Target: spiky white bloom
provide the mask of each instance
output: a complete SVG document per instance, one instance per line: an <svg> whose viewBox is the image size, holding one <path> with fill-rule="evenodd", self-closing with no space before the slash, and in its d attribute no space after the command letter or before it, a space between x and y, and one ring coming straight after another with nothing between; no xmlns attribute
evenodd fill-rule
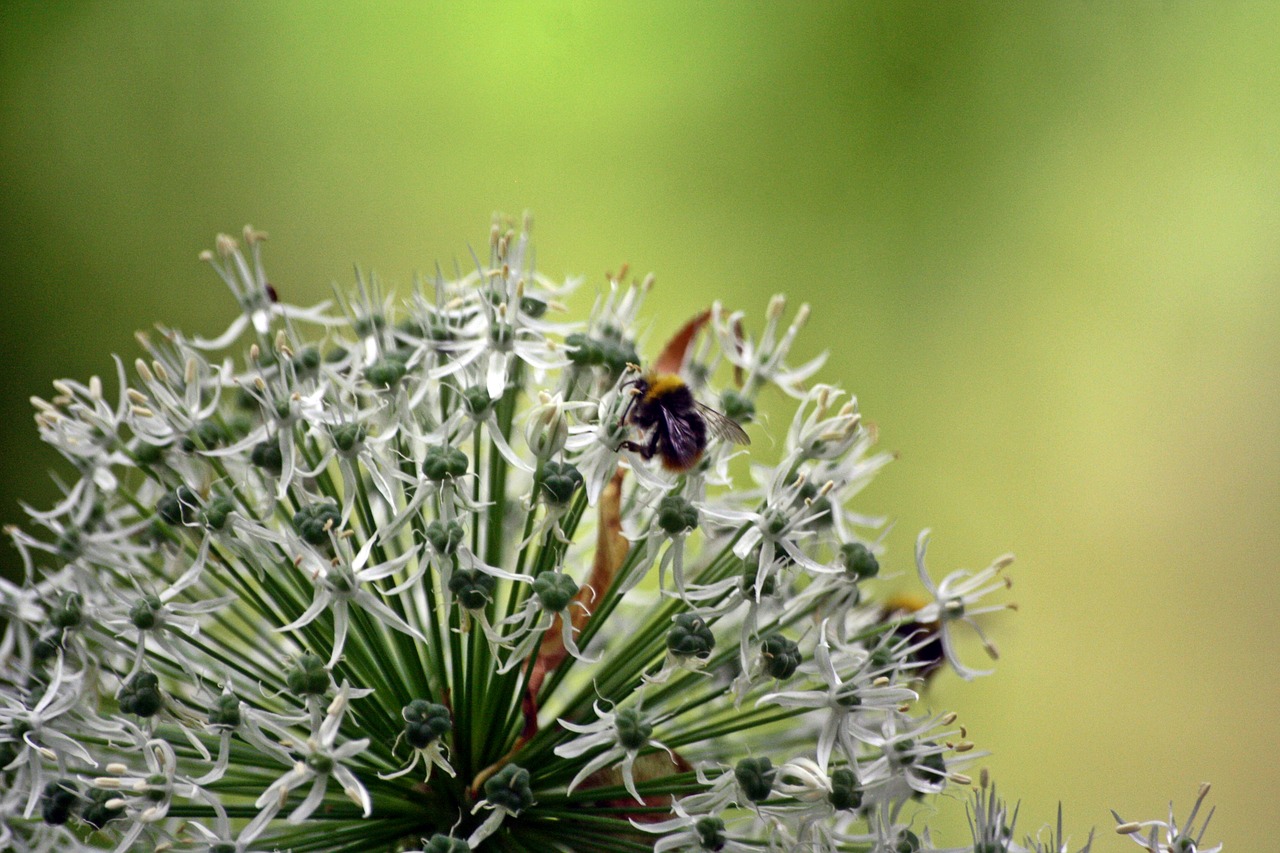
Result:
<svg viewBox="0 0 1280 853"><path fill-rule="evenodd" d="M291 768L263 791L254 804L264 814L273 816L283 808L293 790L310 783L311 787L304 799L287 817L288 823L297 824L303 822L321 805L330 779L336 780L347 797L360 806L365 817L371 813L372 805L369 794L363 783L344 763L365 750L370 744L369 737L337 743L342 723L348 709L350 689L345 683L331 702L322 723L300 750L301 756Z"/></svg>
<svg viewBox="0 0 1280 853"><path fill-rule="evenodd" d="M916 550L916 563L920 582L934 599L913 614L914 621L923 625L938 623L946 659L959 676L967 680L990 674L993 670L976 670L961 663L953 634L957 622L968 625L981 639L988 654L994 659L998 657L998 652L974 617L980 614L1010 609L1011 605L1005 603L975 607L976 604L993 592L1009 588L1012 582L1006 577L1001 577L1001 572L1013 562L1013 556L1009 554L999 557L983 570L973 573L963 570L956 570L937 583L932 580L925 565L925 558L930 532L927 528L918 535Z"/></svg>
<svg viewBox="0 0 1280 853"><path fill-rule="evenodd" d="M241 312L224 333L206 341L168 328L138 338L144 358L115 360L115 391L98 379L56 381L50 398L33 400L39 434L69 462L73 475L50 510L27 508L28 528L5 528L21 558L24 582L0 587L0 848L59 851L169 845L209 851L406 849L423 842L432 853L512 849L604 850L650 838L654 849L823 850L845 845L887 849L919 838L900 821L905 804L956 783L971 746L947 716L912 716L937 635L957 671L951 631L989 609L999 567L933 584L918 561L932 604L905 616L880 601L877 566L893 562L884 517L861 510L860 490L888 462L852 398L834 386L808 383L824 357L791 366L807 307L785 324L785 300L775 297L754 337L745 312L718 305L689 321L665 346L641 340L641 310L654 279L609 275L585 323L564 323L562 301L580 282L553 282L535 270L528 232L494 222L486 256L450 278L438 271L401 300L359 271L354 292L312 309L288 305L266 278L263 233L249 228L203 255L231 290ZM694 398L763 433L753 414L781 392L798 403L777 434L743 449L712 436L687 471L668 471L630 448L652 439L630 418L642 365L679 375ZM673 801L670 817L634 829L626 810ZM629 797L616 798L604 770L616 766Z"/></svg>
<svg viewBox="0 0 1280 853"><path fill-rule="evenodd" d="M606 711L597 703L594 708L598 718L596 722L584 725L565 720L558 720L560 725L582 736L574 740L561 744L554 749L556 755L567 758L575 758L592 753L596 753L579 771L570 782L567 789L570 793L584 780L597 771L621 761L623 782L628 792L639 802L644 802L636 787L633 770L636 759L643 748L661 748L674 756L666 746L651 737L653 725L638 708L630 708L619 711Z"/></svg>

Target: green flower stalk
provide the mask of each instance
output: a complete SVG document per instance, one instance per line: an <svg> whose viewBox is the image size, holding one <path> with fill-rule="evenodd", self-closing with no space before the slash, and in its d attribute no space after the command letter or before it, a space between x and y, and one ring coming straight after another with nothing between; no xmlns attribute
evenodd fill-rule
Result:
<svg viewBox="0 0 1280 853"><path fill-rule="evenodd" d="M56 505L7 530L25 565L23 583L0 586L0 850L324 851L935 851L918 803L972 782L963 771L976 754L957 718L919 707L927 679L944 664L965 680L985 673L960 661L955 631L976 631L995 658L978 619L1003 604L1008 558L932 581L921 534L915 562L927 599L902 607L879 590L886 520L854 508L858 493L886 463L852 396L813 380L824 359L794 365L790 351L809 313L774 298L756 335L746 314L714 304L642 364L641 305L654 280L607 279L585 323L559 319L579 280L553 281L534 270L528 232L494 222L487 259L453 281L438 275L396 301L371 278L334 302L303 309L278 300L261 263L265 235L250 228L202 256L230 288L242 311L222 336L208 340L161 328L129 371L119 358L112 397L99 379L57 381L52 399L35 401L38 431L75 469ZM973 800L974 851L1067 850L1061 835L1014 844L1012 815L984 782ZM1171 821L1121 824L1146 849L1189 851L1201 842ZM796 413L768 441L755 411L791 399Z"/></svg>

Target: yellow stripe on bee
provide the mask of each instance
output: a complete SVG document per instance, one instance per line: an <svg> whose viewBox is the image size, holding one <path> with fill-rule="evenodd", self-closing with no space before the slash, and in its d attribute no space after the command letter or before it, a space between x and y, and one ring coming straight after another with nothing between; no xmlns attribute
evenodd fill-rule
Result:
<svg viewBox="0 0 1280 853"><path fill-rule="evenodd" d="M652 402L669 393L684 387L686 383L676 374L663 373L665 374L654 374L646 378L648 386L647 392L643 398L645 402Z"/></svg>

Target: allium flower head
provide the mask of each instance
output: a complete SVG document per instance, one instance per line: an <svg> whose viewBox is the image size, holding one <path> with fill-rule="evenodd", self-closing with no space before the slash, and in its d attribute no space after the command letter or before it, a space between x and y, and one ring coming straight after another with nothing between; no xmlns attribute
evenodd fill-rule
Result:
<svg viewBox="0 0 1280 853"><path fill-rule="evenodd" d="M222 234L203 257L230 289L241 313L210 340L167 329L140 337L141 357L115 360L114 382L63 380L35 404L38 433L67 459L74 474L55 505L6 530L23 560L24 582L0 587L0 848L20 850L554 851L919 849L905 806L969 781L959 770L973 745L953 716L920 709L919 646L909 622L938 623L949 663L967 679L949 636L957 622L975 628L1004 565L934 583L918 561L931 604L909 618L886 619L876 586L881 562L890 563L884 519L855 505L859 491L886 462L853 399L832 384L808 384L823 356L793 366L792 352L809 311L774 298L758 323L748 308L713 306L655 348L637 338L641 328L664 327L639 313L655 280L609 276L584 323L569 322L564 302L582 282L552 280L535 270L529 232L495 220L485 257L451 280L438 273L398 298L364 275L332 304L297 308L266 276L263 233L247 227L240 242ZM654 375L686 406L670 424L653 407L634 417L638 377ZM655 423L693 426L679 472L653 458ZM740 429L704 429L712 407L762 439L740 448L719 438ZM796 403L773 440L754 419L758 407Z"/></svg>

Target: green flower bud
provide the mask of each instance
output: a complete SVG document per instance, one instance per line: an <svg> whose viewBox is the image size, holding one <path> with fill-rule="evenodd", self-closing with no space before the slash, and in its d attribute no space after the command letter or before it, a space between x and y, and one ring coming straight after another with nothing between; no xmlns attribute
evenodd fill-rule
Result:
<svg viewBox="0 0 1280 853"><path fill-rule="evenodd" d="M572 333L565 338L565 346L569 360L574 364L580 366L597 366L604 363L604 355L601 343L582 333Z"/></svg>
<svg viewBox="0 0 1280 853"><path fill-rule="evenodd" d="M695 657L704 660L709 658L715 644L714 635L701 617L691 613L683 613L676 616L674 622L667 635L667 648L675 656L681 658Z"/></svg>
<svg viewBox="0 0 1280 853"><path fill-rule="evenodd" d="M61 825L66 823L80 803L81 799L78 786L74 781L68 779L53 780L45 785L41 802L41 814L45 823L52 825Z"/></svg>
<svg viewBox="0 0 1280 853"><path fill-rule="evenodd" d="M660 501L657 511L657 519L659 527L668 534L672 536L698 528L700 518L697 508L684 498L678 495L667 495Z"/></svg>
<svg viewBox="0 0 1280 853"><path fill-rule="evenodd" d="M608 369L611 376L616 378L624 372L629 364L636 364L640 363L640 358L632 343L625 341L606 341L601 344L604 366Z"/></svg>
<svg viewBox="0 0 1280 853"><path fill-rule="evenodd" d="M832 790L828 798L834 808L838 810L855 810L861 807L863 795L858 785L858 781L853 771L847 767L834 770L831 775Z"/></svg>
<svg viewBox="0 0 1280 853"><path fill-rule="evenodd" d="M91 788L84 801L80 815L80 820L97 830L102 829L109 821L122 816L125 812L123 807L107 808L107 802L118 797L120 792L104 789Z"/></svg>
<svg viewBox="0 0 1280 853"><path fill-rule="evenodd" d="M425 335L426 329L422 321L412 317L401 320L396 326L397 330L406 336L416 339L422 339Z"/></svg>
<svg viewBox="0 0 1280 853"><path fill-rule="evenodd" d="M305 654L298 658L294 665L287 673L286 682L290 691L300 697L308 695L322 695L330 688L330 677L322 658L314 654Z"/></svg>
<svg viewBox="0 0 1280 853"><path fill-rule="evenodd" d="M292 415L292 405L291 400L287 397L282 397L274 401L274 409L276 418L281 421L287 421Z"/></svg>
<svg viewBox="0 0 1280 853"><path fill-rule="evenodd" d="M760 571L757 560L757 554L753 553L744 564L744 572L742 580L742 588L743 592L753 598L756 596L756 582ZM760 591L760 596L765 599L775 594L777 586L777 579L775 574L771 573L767 575Z"/></svg>
<svg viewBox="0 0 1280 853"><path fill-rule="evenodd" d="M253 465L275 476L279 476L283 470L283 455L277 439L272 438L253 446L250 455L250 460Z"/></svg>
<svg viewBox="0 0 1280 853"><path fill-rule="evenodd" d="M447 320L443 318L432 316L425 331L425 336L430 340L434 342L445 342L455 340L457 336L455 329L451 326Z"/></svg>
<svg viewBox="0 0 1280 853"><path fill-rule="evenodd" d="M489 333L489 339L494 349L500 352L509 351L513 337L513 332L509 324L505 322L498 322L490 326Z"/></svg>
<svg viewBox="0 0 1280 853"><path fill-rule="evenodd" d="M358 337L364 337L372 334L386 327L386 321L384 316L377 312L361 317L355 319L352 324L352 329Z"/></svg>
<svg viewBox="0 0 1280 853"><path fill-rule="evenodd" d="M466 531L461 522L455 520L445 523L439 520L434 520L426 528L427 540L438 553L445 556L452 556L465 539Z"/></svg>
<svg viewBox="0 0 1280 853"><path fill-rule="evenodd" d="M729 418L739 423L748 423L754 420L756 409L754 403L748 398L736 390L727 388L720 397L720 409Z"/></svg>
<svg viewBox="0 0 1280 853"><path fill-rule="evenodd" d="M514 764L507 764L485 782L483 786L485 797L489 802L515 814L535 803L530 783L530 775L528 771Z"/></svg>
<svg viewBox="0 0 1280 853"><path fill-rule="evenodd" d="M117 699L121 712L147 718L154 716L163 706L163 696L160 690L158 677L154 673L147 671L140 671L122 685L117 695Z"/></svg>
<svg viewBox="0 0 1280 853"><path fill-rule="evenodd" d="M565 574L552 571L547 571L537 576L534 581L533 588L534 593L545 610L557 612L567 608L579 590L579 586L572 578Z"/></svg>
<svg viewBox="0 0 1280 853"><path fill-rule="evenodd" d="M63 560L70 562L79 556L81 552L81 537L79 531L70 527L59 535L56 542L57 553Z"/></svg>
<svg viewBox="0 0 1280 853"><path fill-rule="evenodd" d="M534 297L528 296L521 297L520 305L522 313L533 319L541 318L545 313L547 309L547 303Z"/></svg>
<svg viewBox="0 0 1280 853"><path fill-rule="evenodd" d="M780 680L789 679L796 671L802 660L802 656L798 644L780 634L774 633L766 636L762 643L761 654L764 664L764 668L770 677Z"/></svg>
<svg viewBox="0 0 1280 853"><path fill-rule="evenodd" d="M198 496L186 486L182 485L173 491L167 492L156 501L156 511L158 516L171 526L195 524L197 510L200 504Z"/></svg>
<svg viewBox="0 0 1280 853"><path fill-rule="evenodd" d="M727 846L728 840L724 831L725 825L721 818L707 816L700 818L696 821L694 828L699 840L702 849L712 851L718 851Z"/></svg>
<svg viewBox="0 0 1280 853"><path fill-rule="evenodd" d="M313 345L309 345L303 347L297 354L294 361L298 373L303 376L307 376L315 373L321 364L322 358L319 349Z"/></svg>
<svg viewBox="0 0 1280 853"><path fill-rule="evenodd" d="M329 756L322 754L313 754L308 756L305 760L306 765L313 770L320 774L328 774L332 772L335 765L334 760Z"/></svg>
<svg viewBox="0 0 1280 853"><path fill-rule="evenodd" d="M460 477L466 474L469 465L469 461L465 453L459 449L446 446L435 446L427 448L423 463L423 471L428 478L434 481L441 481L448 478Z"/></svg>
<svg viewBox="0 0 1280 853"><path fill-rule="evenodd" d="M82 618L83 596L77 592L64 592L56 604L51 610L49 616L49 623L57 629L67 629L77 627L81 624Z"/></svg>
<svg viewBox="0 0 1280 853"><path fill-rule="evenodd" d="M462 391L462 399L467 410L476 420L482 417L493 407L494 401L490 398L486 386L472 386Z"/></svg>
<svg viewBox="0 0 1280 853"><path fill-rule="evenodd" d="M929 778L940 781L948 772L943 754L934 747L919 755L915 763L916 767L930 772L926 774ZM937 746L931 742L926 742L927 747Z"/></svg>
<svg viewBox="0 0 1280 853"><path fill-rule="evenodd" d="M162 774L152 774L147 777L146 783L147 785L146 797L154 802L160 802L165 798L168 792L169 784L167 777Z"/></svg>
<svg viewBox="0 0 1280 853"><path fill-rule="evenodd" d="M232 729L238 728L242 720L238 697L229 693L223 693L216 696L208 713L208 722L210 726Z"/></svg>
<svg viewBox="0 0 1280 853"><path fill-rule="evenodd" d="M763 520L766 533L771 537L778 537L784 532L791 521L791 517L787 514L776 509L770 509L765 512Z"/></svg>
<svg viewBox="0 0 1280 853"><path fill-rule="evenodd" d="M390 357L385 357L368 366L365 370L365 377L371 385L380 390L390 390L396 388L407 372L407 366L403 361Z"/></svg>
<svg viewBox="0 0 1280 853"><path fill-rule="evenodd" d="M846 572L858 580L875 577L878 573L880 568L876 557L865 545L859 542L849 542L842 545L840 551L840 560Z"/></svg>
<svg viewBox="0 0 1280 853"><path fill-rule="evenodd" d="M422 749L451 732L452 728L451 716L447 707L421 699L417 699L412 701L402 709L402 716L405 722L404 731L405 740L415 749Z"/></svg>
<svg viewBox="0 0 1280 853"><path fill-rule="evenodd" d="M292 520L294 526L303 540L312 545L319 546L331 545L330 532L336 533L341 516L337 503L331 500L324 500L304 506L295 514Z"/></svg>
<svg viewBox="0 0 1280 853"><path fill-rule="evenodd" d="M643 748L647 743L653 732L653 726L643 719L639 711L633 708L629 708L619 712L615 718L615 725L618 743L625 749L633 751Z"/></svg>
<svg viewBox="0 0 1280 853"><path fill-rule="evenodd" d="M367 435L367 427L361 423L345 423L332 428L330 435L334 446L338 453L344 456L351 456L357 453Z"/></svg>
<svg viewBox="0 0 1280 853"><path fill-rule="evenodd" d="M65 636L65 632L61 630L54 630L38 638L32 646L32 654L37 662L46 663L53 661L62 650ZM0 768L6 766L8 762L0 762Z"/></svg>
<svg viewBox="0 0 1280 853"><path fill-rule="evenodd" d="M159 622L158 613L163 605L158 596L152 595L147 595L134 603L130 608L130 620L135 627L142 631L154 629Z"/></svg>
<svg viewBox="0 0 1280 853"><path fill-rule="evenodd" d="M220 496L213 499L208 506L202 513L202 519L206 527L215 530L220 530L224 527L229 516L235 507L232 501L225 497Z"/></svg>
<svg viewBox="0 0 1280 853"><path fill-rule="evenodd" d="M542 494L547 502L554 505L562 506L568 503L574 493L583 484L583 478L579 470L573 464L548 461L543 468L541 483Z"/></svg>
<svg viewBox="0 0 1280 853"><path fill-rule="evenodd" d="M438 833L432 836L425 845L423 853L469 853L470 849L465 840L452 838Z"/></svg>
<svg viewBox="0 0 1280 853"><path fill-rule="evenodd" d="M477 569L462 569L454 570L448 582L450 591L464 608L470 610L481 610L491 601L496 585L495 578Z"/></svg>
<svg viewBox="0 0 1280 853"><path fill-rule="evenodd" d="M940 610L940 617L943 622L946 622L961 618L965 612L965 604L962 598L958 596L954 596L943 601Z"/></svg>
<svg viewBox="0 0 1280 853"><path fill-rule="evenodd" d="M777 772L768 757L760 758L745 758L739 761L735 768L734 773L739 786L750 801L757 803L767 800L771 793Z"/></svg>

